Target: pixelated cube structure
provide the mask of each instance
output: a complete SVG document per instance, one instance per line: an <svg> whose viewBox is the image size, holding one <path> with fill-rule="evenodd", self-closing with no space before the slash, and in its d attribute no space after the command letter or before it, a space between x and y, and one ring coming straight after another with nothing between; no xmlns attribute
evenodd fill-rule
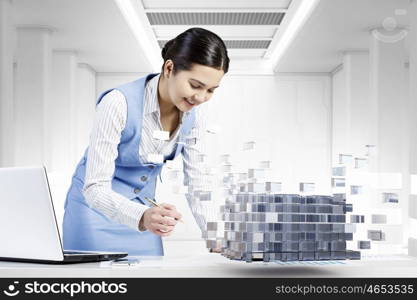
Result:
<svg viewBox="0 0 417 300"><path fill-rule="evenodd" d="M339 166L332 168L332 187L337 188L338 192L332 196L320 195L305 195L314 192L315 182L300 182L300 194L282 194L282 182L275 182L270 179L271 160L262 160L257 168L252 165L244 172L234 174L232 170L241 170L240 166L232 165L229 154L223 154L220 158L221 165L220 170L224 173L220 184L225 198L224 205L221 205L221 222L207 222L207 230L203 232L207 247L211 249L218 248L221 241L221 254L229 259L249 262L256 261L270 262L279 261L355 260L361 259L361 251L347 250L347 241L353 241L353 234L356 230L356 224L364 222L364 215L346 215L354 210L351 203L346 203L347 191L340 192L341 188L347 189L348 185L345 178L347 169L353 167L354 163L356 168L362 167L366 161L356 161L352 155L344 154L339 155ZM368 233L368 241L361 241L358 245L358 249L370 249L370 240L383 239L383 233L379 231L380 237L375 233ZM255 141L245 142L242 151L248 153L255 149ZM361 186L353 186L354 193L359 193ZM211 195L205 200L212 201ZM218 233L224 236L219 239ZM347 216L351 222L347 224Z"/></svg>
<svg viewBox="0 0 417 300"><path fill-rule="evenodd" d="M314 195L308 196L294 194L253 193L237 193L221 207L221 215L224 222L224 238L222 242L222 255L230 259L249 262L260 260L265 262L276 261L300 261L360 259L360 251L346 250L346 241L353 240L353 232L354 226L346 226L351 224L346 224L346 203L339 197ZM207 225L212 229L217 228L215 222ZM214 245L216 241L207 241L210 243Z"/></svg>

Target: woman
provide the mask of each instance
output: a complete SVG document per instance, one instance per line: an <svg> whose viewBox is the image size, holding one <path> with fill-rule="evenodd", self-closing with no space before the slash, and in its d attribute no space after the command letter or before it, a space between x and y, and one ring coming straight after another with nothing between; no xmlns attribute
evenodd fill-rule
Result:
<svg viewBox="0 0 417 300"><path fill-rule="evenodd" d="M64 249L99 251L123 251L133 255L163 255L162 237L170 235L181 216L173 205L162 203L160 207L151 207L145 198L154 198L157 177L160 173L165 162L182 153L184 162L184 183L191 186L191 191L204 181L204 174L196 167L199 153L198 145L186 141L201 139L204 127L203 116L199 106L210 99L225 73L228 71L229 60L224 42L215 33L199 28L191 28L166 43L162 51L163 63L161 74L150 74L135 81L104 92L97 101L96 115L88 149L76 168L66 199L63 226ZM207 218L202 211L203 204L191 194L186 194L189 205L204 236ZM155 130L169 132L169 140L160 140L153 138ZM155 163L155 157L163 159Z"/></svg>

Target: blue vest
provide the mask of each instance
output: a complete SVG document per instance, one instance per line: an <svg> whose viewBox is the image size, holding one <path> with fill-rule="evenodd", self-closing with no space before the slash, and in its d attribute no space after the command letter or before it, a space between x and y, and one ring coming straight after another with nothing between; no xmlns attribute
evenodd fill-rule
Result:
<svg viewBox="0 0 417 300"><path fill-rule="evenodd" d="M88 148L78 164L72 178L71 186L68 191L65 203L65 211L63 223L63 242L65 250L104 251L120 251L127 252L131 255L140 256L144 255L163 256L162 242L160 237L148 231L142 232L132 229L125 225L119 224L109 219L99 211L88 206L82 193L85 177L86 163L88 156ZM139 148L141 137L144 101L143 97L146 82L157 74L151 74L133 82L122 85L116 88L125 96L127 104L127 118L125 127L121 134L121 138L118 148L118 155L115 161L115 170L112 180L112 189L116 192L135 202L150 206L144 197L154 198L157 178L161 171L164 164L151 164L143 163L139 156ZM186 135L190 133L195 121L195 110L185 114L179 135L179 139L175 149L169 157L165 157L165 161L174 159L182 150ZM114 89L109 89L98 98L97 105L103 97Z"/></svg>

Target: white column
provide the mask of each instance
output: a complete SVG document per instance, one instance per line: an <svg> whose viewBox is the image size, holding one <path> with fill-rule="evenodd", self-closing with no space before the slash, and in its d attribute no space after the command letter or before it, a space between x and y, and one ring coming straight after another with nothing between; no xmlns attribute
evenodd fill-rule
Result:
<svg viewBox="0 0 417 300"><path fill-rule="evenodd" d="M410 172L414 180L417 175L417 117L416 119L417 111L417 1L413 0L411 3L409 12L410 18L410 32L408 36L410 49L409 66L409 109L410 131L409 139L410 143L410 153L409 157L410 161ZM409 220L410 236L408 242L408 251L409 255L417 256L417 180L415 180L416 186L412 186L413 195L410 195L409 204ZM413 179L411 183L415 183Z"/></svg>
<svg viewBox="0 0 417 300"><path fill-rule="evenodd" d="M45 164L46 159L45 151L48 145L46 139L45 133L46 123L45 113L49 95L51 68L51 51L50 40L52 29L48 27L40 26L19 26L17 32L17 63L15 109L15 124L16 128L15 135L16 140L15 161L17 165L34 165Z"/></svg>
<svg viewBox="0 0 417 300"><path fill-rule="evenodd" d="M405 67L406 57L404 43L404 39L393 42L381 40L373 34L371 34L370 57L370 68L371 98L373 102L373 110L376 114L374 137L377 143L378 168L380 172L399 172L403 157L399 155L400 147L406 139L404 132L406 125L405 117L406 107L406 98L407 94L404 88L406 80L405 73Z"/></svg>
<svg viewBox="0 0 417 300"><path fill-rule="evenodd" d="M58 50L53 51L52 62L51 96L48 100L46 107L46 138L48 146L45 150L48 166L48 170L52 172L57 171L69 171L73 168L75 139L74 138L74 128L72 128L72 119L75 114L75 109L77 73L77 52L73 50Z"/></svg>
<svg viewBox="0 0 417 300"><path fill-rule="evenodd" d="M408 128L407 113L406 70L405 66L406 58L404 42L404 30L391 28L373 30L370 35L370 93L372 110L371 119L372 128L371 138L376 146L375 164L371 165L371 171L376 172L378 177L373 206L388 215L389 220L399 225L392 224L377 226L386 233L387 244L398 245L405 244L408 236L407 216L408 206L408 185L407 181L408 175ZM383 203L382 192L392 192L392 189L399 194L399 204ZM400 215L400 219L394 217Z"/></svg>
<svg viewBox="0 0 417 300"><path fill-rule="evenodd" d="M90 65L83 63L78 64L77 79L77 89L75 105L75 115L73 119L73 125L75 136L75 155L76 163L81 158L88 145L95 113L96 95L96 72Z"/></svg>
<svg viewBox="0 0 417 300"><path fill-rule="evenodd" d="M372 108L369 97L369 51L365 50L347 50L343 52L343 62L342 67L334 73L333 82L334 82L333 109L334 113L333 120L333 158L334 166L339 163L339 154L349 154L356 158L366 158L366 145L371 144L371 134L370 129L372 126L369 116ZM365 181L360 179L357 174L365 171L364 169L356 170L347 164L346 167L346 202L353 204L353 214L357 214L364 215L366 220L370 219L371 203L367 201L370 197L369 190L364 187L363 192L360 196L355 196L350 193L351 185L366 185ZM360 240L367 239L367 231L361 223L356 229L354 236L356 240ZM357 245L350 241L348 246L352 249L356 249Z"/></svg>
<svg viewBox="0 0 417 300"><path fill-rule="evenodd" d="M355 156L363 156L366 151L366 145L371 144L371 133L370 135L371 122L369 116L371 109L369 98L369 51L344 51L343 64L345 91L345 98L347 109L347 129L347 152Z"/></svg>
<svg viewBox="0 0 417 300"><path fill-rule="evenodd" d="M96 72L92 67L85 63L79 64L76 51L72 50L55 50L53 52L51 97L46 108L46 125L47 142L48 146L46 150L48 166L49 171L56 172L73 173L74 168L80 159L88 145L95 109Z"/></svg>
<svg viewBox="0 0 417 300"><path fill-rule="evenodd" d="M350 154L356 157L364 157L366 153L366 145L372 144L371 131L371 121L369 116L372 108L369 96L369 51L365 50L347 50L343 52L343 63L333 73L333 98L332 109L333 113L332 120L332 161L333 165L339 164L339 154Z"/></svg>
<svg viewBox="0 0 417 300"><path fill-rule="evenodd" d="M15 41L15 30L12 23L12 5L11 0L0 0L0 167L10 166L14 165L14 145L13 94L13 56Z"/></svg>

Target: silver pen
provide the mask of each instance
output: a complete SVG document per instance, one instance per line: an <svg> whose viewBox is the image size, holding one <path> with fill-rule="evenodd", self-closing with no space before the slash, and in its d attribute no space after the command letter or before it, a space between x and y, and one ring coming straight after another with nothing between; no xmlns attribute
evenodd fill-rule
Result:
<svg viewBox="0 0 417 300"><path fill-rule="evenodd" d="M145 201L146 200L155 206L162 208L164 208L158 204L158 203L151 199L147 197L145 197ZM181 219L177 220L183 223L185 222Z"/></svg>

